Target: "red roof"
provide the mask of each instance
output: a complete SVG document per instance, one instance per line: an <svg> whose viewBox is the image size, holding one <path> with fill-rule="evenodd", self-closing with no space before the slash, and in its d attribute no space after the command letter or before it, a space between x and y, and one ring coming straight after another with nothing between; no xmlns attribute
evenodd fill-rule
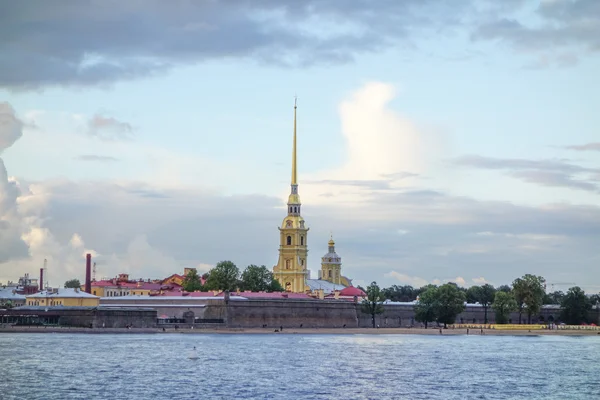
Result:
<svg viewBox="0 0 600 400"><path fill-rule="evenodd" d="M91 286L94 287L99 287L114 286L118 286L115 284L110 280L101 280L99 281L95 281L91 282Z"/></svg>
<svg viewBox="0 0 600 400"><path fill-rule="evenodd" d="M351 286L345 288L340 291L340 296L357 296L359 297L366 296L366 293L359 289L355 287Z"/></svg>
<svg viewBox="0 0 600 400"><path fill-rule="evenodd" d="M280 299L288 298L297 299L312 299L312 297L306 294L302 293L273 292L270 293L266 292L256 292L244 291L239 293L235 292L231 292L230 296L234 297L236 296L248 298L252 298L259 299L257 298ZM217 296L222 297L225 295L221 293Z"/></svg>

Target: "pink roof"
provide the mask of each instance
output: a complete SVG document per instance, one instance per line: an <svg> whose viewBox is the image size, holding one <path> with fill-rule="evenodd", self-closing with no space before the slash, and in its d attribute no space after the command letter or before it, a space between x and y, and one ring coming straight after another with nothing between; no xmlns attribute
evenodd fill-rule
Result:
<svg viewBox="0 0 600 400"><path fill-rule="evenodd" d="M359 289L355 287L351 286L345 288L340 291L340 296L360 296L358 297L366 296L366 293Z"/></svg>
<svg viewBox="0 0 600 400"><path fill-rule="evenodd" d="M248 298L258 298L281 299L287 298L300 299L312 299L312 297L306 294L302 293L297 293L275 292L270 293L264 292L253 292L245 291L240 293L234 292L230 293L230 296L236 296ZM217 296L223 297L225 293L221 293Z"/></svg>
<svg viewBox="0 0 600 400"><path fill-rule="evenodd" d="M139 289L150 290L158 290L160 289L162 285L159 283L142 282L140 286L139 287L135 286Z"/></svg>
<svg viewBox="0 0 600 400"><path fill-rule="evenodd" d="M101 280L99 281L95 281L91 282L91 286L94 287L100 287L113 286L117 286L110 280Z"/></svg>
<svg viewBox="0 0 600 400"><path fill-rule="evenodd" d="M188 297L215 297L215 296L214 292L210 291L212 292L186 292Z"/></svg>

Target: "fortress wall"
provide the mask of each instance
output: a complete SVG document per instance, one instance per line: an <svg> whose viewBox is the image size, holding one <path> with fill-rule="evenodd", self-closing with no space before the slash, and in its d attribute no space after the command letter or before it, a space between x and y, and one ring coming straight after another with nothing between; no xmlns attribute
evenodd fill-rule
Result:
<svg viewBox="0 0 600 400"><path fill-rule="evenodd" d="M127 309L113 310L99 309L95 311L95 317L93 323L93 328L123 328L130 326L133 328L150 328L156 326L156 322L157 314L156 310L146 309Z"/></svg>
<svg viewBox="0 0 600 400"><path fill-rule="evenodd" d="M412 305L385 305L383 313L375 316L375 324L381 327L398 327L421 326L421 323L414 321L414 311ZM456 323L472 324L484 324L485 314L483 307L471 307L467 306L465 310L457 316ZM545 324L552 320L558 321L560 317L560 309L557 307L553 308L542 308L541 312L531 317L531 322L535 324L540 323ZM358 320L359 327L372 327L372 317L368 314L361 313L359 305L358 310ZM590 321L595 321L600 322L600 310L592 310L590 314ZM487 312L488 323L491 324L495 323L495 313L490 306ZM519 319L519 312L512 312L509 317L512 323L518 323ZM527 323L527 315L525 311L522 315L522 323Z"/></svg>
<svg viewBox="0 0 600 400"><path fill-rule="evenodd" d="M351 302L338 301L298 300L286 299L284 300L263 300L229 301L227 305L227 326L232 328L245 327L271 327L276 328L283 327L293 328L304 327L317 328L352 327L358 326L355 304Z"/></svg>

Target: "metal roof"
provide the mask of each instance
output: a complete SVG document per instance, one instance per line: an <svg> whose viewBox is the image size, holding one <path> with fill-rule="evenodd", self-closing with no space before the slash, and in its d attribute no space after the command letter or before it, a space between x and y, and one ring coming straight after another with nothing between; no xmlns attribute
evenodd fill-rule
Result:
<svg viewBox="0 0 600 400"><path fill-rule="evenodd" d="M59 288L61 289L48 290L42 291L35 294L25 296L28 298L90 298L99 299L99 297L85 292L78 289L68 288Z"/></svg>
<svg viewBox="0 0 600 400"><path fill-rule="evenodd" d="M320 279L306 279L306 283L312 291L316 290L323 289L325 294L332 293L336 290L340 291L347 286L342 285L334 284L328 281Z"/></svg>

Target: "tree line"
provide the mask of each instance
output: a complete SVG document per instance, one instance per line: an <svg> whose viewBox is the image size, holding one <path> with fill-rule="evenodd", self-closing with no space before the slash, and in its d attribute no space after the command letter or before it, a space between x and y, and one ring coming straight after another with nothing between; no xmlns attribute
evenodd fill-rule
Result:
<svg viewBox="0 0 600 400"><path fill-rule="evenodd" d="M362 311L372 316L373 326L375 326L375 315L383 312L382 302L386 300L405 302L417 301L415 305L415 320L424 323L426 328L429 322L438 322L446 326L455 322L456 318L465 308L465 302L472 303L478 303L484 308L484 323L488 324L488 312L490 308L494 310L496 323L501 324L508 323L510 313L519 312L519 325L523 322L525 316L529 324L533 316L539 313L542 306L546 304L557 304L561 306L560 320L565 323L575 325L588 322L589 312L594 304L600 304L600 294L589 296L578 286L572 287L565 293L558 291L546 294L546 282L544 277L528 274L514 280L511 286L503 285L496 288L489 284L464 288L454 283L449 283L439 286L430 284L417 289L408 285L402 286L394 285L388 288L380 289L376 282L372 282L366 289L360 288L368 294L362 303Z"/></svg>
<svg viewBox="0 0 600 400"><path fill-rule="evenodd" d="M249 265L244 271L240 272L239 268L231 261L221 261L213 268L206 273L200 276L195 269L191 269L185 277L182 286L184 290L189 292L218 290L223 291L235 291L238 289L242 291L265 292L280 292L284 290L280 284L274 277L272 272L265 266ZM206 280L202 285L202 279Z"/></svg>

